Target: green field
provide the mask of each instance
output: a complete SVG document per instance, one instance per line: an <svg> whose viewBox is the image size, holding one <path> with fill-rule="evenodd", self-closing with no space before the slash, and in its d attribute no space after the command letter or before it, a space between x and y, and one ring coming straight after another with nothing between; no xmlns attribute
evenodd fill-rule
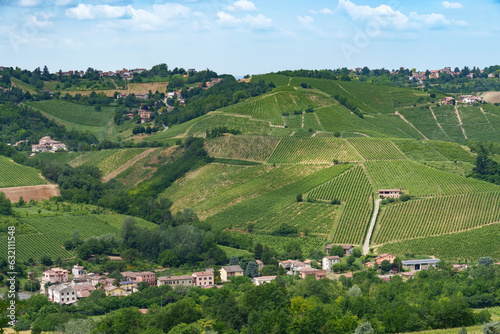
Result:
<svg viewBox="0 0 500 334"><path fill-rule="evenodd" d="M106 214L94 215L90 214L80 216L64 215L60 215L49 217L38 217L20 218L21 222L29 225L36 229L37 233L16 235L16 241L17 259L23 261L27 261L30 257L38 261L42 255L48 255L54 259L59 257L63 259L74 256L70 252L66 251L63 246L64 241L71 239L73 232L78 231L82 239L84 239L109 233L114 234L118 239L120 236L120 229L123 222L124 216L115 214ZM7 244L6 240L7 236L3 232L0 236L0 258L5 258ZM146 227L152 227L155 225L136 218L139 226Z"/></svg>
<svg viewBox="0 0 500 334"><path fill-rule="evenodd" d="M52 99L50 100L25 102L27 103L25 104L38 110L57 121L59 123L63 124L69 129L74 129L82 131L86 130L92 132L99 138L104 138L109 136L115 109L114 107L102 107L102 111L97 111L91 106L74 103L63 100L58 100Z"/></svg>
<svg viewBox="0 0 500 334"><path fill-rule="evenodd" d="M4 156L0 156L0 188L16 187L25 186L31 186L47 184L48 183L39 176L39 171L33 168L17 164L10 159Z"/></svg>
<svg viewBox="0 0 500 334"><path fill-rule="evenodd" d="M401 160L406 158L401 152L391 141L382 139L362 138L352 138L348 140L349 142L360 155L366 160Z"/></svg>
<svg viewBox="0 0 500 334"><path fill-rule="evenodd" d="M223 136L205 141L205 148L208 154L212 157L234 159L238 159L262 162L266 161L274 151L280 140L278 137L253 136Z"/></svg>
<svg viewBox="0 0 500 334"><path fill-rule="evenodd" d="M73 160L68 163L73 167L82 166L82 165L98 167L102 172L104 177L105 176L112 172L136 156L147 150L142 148L129 148L127 149L116 149L97 151L87 152L79 156Z"/></svg>
<svg viewBox="0 0 500 334"><path fill-rule="evenodd" d="M450 195L481 192L500 191L500 187L493 184L471 178L467 178L446 172L440 171L413 161L368 161L365 165L369 175L373 181L376 189L401 189L406 192L411 196L419 197L426 196Z"/></svg>
<svg viewBox="0 0 500 334"><path fill-rule="evenodd" d="M345 140L334 138L301 138L285 137L280 142L274 152L268 160L268 163L285 164L331 164L336 160L339 162L347 162L360 161L360 157L356 153Z"/></svg>
<svg viewBox="0 0 500 334"><path fill-rule="evenodd" d="M396 145L403 153L407 157L412 160L419 161L448 161L448 159L436 150L425 141L405 139L393 139L393 141Z"/></svg>
<svg viewBox="0 0 500 334"><path fill-rule="evenodd" d="M381 210L377 228L372 239L374 244L379 244L410 239L463 231L496 222L500 222L500 192L479 193L431 198L411 201L390 206Z"/></svg>
<svg viewBox="0 0 500 334"><path fill-rule="evenodd" d="M500 245L497 240L500 240L500 224L494 224L469 231L439 236L420 238L385 244L378 249L378 253L409 254L434 256L443 260L456 262L460 261L469 260L477 261L479 257L491 257L498 260L500 259Z"/></svg>

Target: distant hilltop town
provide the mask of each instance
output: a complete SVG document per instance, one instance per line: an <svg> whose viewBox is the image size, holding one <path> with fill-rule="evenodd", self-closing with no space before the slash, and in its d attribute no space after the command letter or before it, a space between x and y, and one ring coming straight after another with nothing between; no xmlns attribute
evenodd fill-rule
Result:
<svg viewBox="0 0 500 334"><path fill-rule="evenodd" d="M45 136L40 139L38 145L32 145L32 152L36 153L47 152L51 152L55 153L56 151L61 150L67 151L67 148L65 144L60 142L60 141L53 140L50 136Z"/></svg>

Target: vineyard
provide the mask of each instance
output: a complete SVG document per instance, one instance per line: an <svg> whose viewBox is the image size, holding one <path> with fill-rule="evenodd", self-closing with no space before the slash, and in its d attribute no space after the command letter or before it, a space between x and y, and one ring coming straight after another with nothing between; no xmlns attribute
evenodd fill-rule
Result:
<svg viewBox="0 0 500 334"><path fill-rule="evenodd" d="M428 144L441 154L451 161L475 162L475 156L470 153L470 152L466 150L460 145L456 143L437 141L428 141Z"/></svg>
<svg viewBox="0 0 500 334"><path fill-rule="evenodd" d="M203 219L247 200L263 196L272 191L276 191L285 186L289 185L323 169L323 166L251 166L240 166L216 164L210 164L188 174L183 178L174 183L164 194L174 202L172 208L174 212L187 208L192 208Z"/></svg>
<svg viewBox="0 0 500 334"><path fill-rule="evenodd" d="M430 236L462 231L500 221L500 193L495 191L490 193L477 193L416 200L390 206L381 211L378 221L378 226L373 238L373 244L380 244L414 238Z"/></svg>
<svg viewBox="0 0 500 334"><path fill-rule="evenodd" d="M256 75L251 77L251 82L253 83L257 83L261 80L264 80L266 83L273 82L277 87L282 86L288 85L290 81L290 77L288 76L276 74L270 73L272 74Z"/></svg>
<svg viewBox="0 0 500 334"><path fill-rule="evenodd" d="M187 135L194 136L205 136L206 132L218 127L225 127L234 130L240 130L243 135L269 135L272 129L271 128L269 122L259 120L255 120L244 117L234 116L227 114L221 114L215 113L199 122L194 122L191 126L187 128ZM155 140L155 136L151 136L151 140Z"/></svg>
<svg viewBox="0 0 500 334"><path fill-rule="evenodd" d="M306 232L323 235L327 235L331 232L339 207L340 206L322 203L311 203L304 202L300 203L294 203L284 209L261 218L256 221L255 230L272 231L278 226L283 223L296 227L298 231L307 234Z"/></svg>
<svg viewBox="0 0 500 334"><path fill-rule="evenodd" d="M0 188L16 187L25 186L32 186L37 185L48 184L39 175L39 173L36 169L18 164L14 162L10 159L4 156L0 156Z"/></svg>
<svg viewBox="0 0 500 334"><path fill-rule="evenodd" d="M274 152L268 160L268 163L287 164L331 164L335 160L340 162L353 161L360 161L359 157L356 153L344 140L335 138L301 138L285 137L280 142Z"/></svg>
<svg viewBox="0 0 500 334"><path fill-rule="evenodd" d="M213 157L220 158L238 159L256 161L262 162L267 160L273 152L281 139L276 137L254 136L223 136L205 141L205 148L208 154Z"/></svg>
<svg viewBox="0 0 500 334"><path fill-rule="evenodd" d="M491 257L496 259L500 259L500 246L497 241L500 240L500 224L494 224L469 231L439 236L420 238L385 244L378 248L379 253L405 254L422 255L432 255L447 261L462 262L469 260L477 261L481 257Z"/></svg>
<svg viewBox="0 0 500 334"><path fill-rule="evenodd" d="M307 256L311 250L319 250L323 251L324 247L327 242L324 239L311 237L284 237L267 235L259 234L242 234L246 237L250 239L255 243L259 243L262 245L267 245L271 249L273 249L279 253L283 253L286 246L287 245L293 242L299 241L303 255Z"/></svg>
<svg viewBox="0 0 500 334"><path fill-rule="evenodd" d="M109 214L101 215L88 215L76 216L64 215L49 217L22 218L21 222L36 228L38 233L17 235L16 238L17 259L23 261L27 261L30 257L38 261L42 255L48 255L55 259L59 257L63 259L73 256L63 248L64 241L70 239L74 231L79 231L81 239L86 239L91 237L109 233L116 235L119 238L124 216ZM6 235L0 235L0 257L4 258L7 254L6 247ZM135 219L140 227L151 227L155 225L139 219Z"/></svg>
<svg viewBox="0 0 500 334"><path fill-rule="evenodd" d="M104 150L92 152L88 152L81 155L75 159L70 162L71 166L75 167L83 165L90 166L95 166L101 170L103 176L107 175L121 166L133 158L146 150L142 148L130 148L126 149L118 149Z"/></svg>
<svg viewBox="0 0 500 334"><path fill-rule="evenodd" d="M407 192L412 196L420 197L425 196L432 196L462 194L480 192L500 191L500 187L490 183L469 178L465 178L457 175L437 170L413 161L369 161L365 163L367 171L374 183L376 190L381 189L402 189Z"/></svg>
<svg viewBox="0 0 500 334"><path fill-rule="evenodd" d="M283 210L292 204L296 202L296 197L299 193L303 194L335 177L351 167L350 165L337 165L327 168L321 168L318 166L307 166L311 171L311 168L318 168L317 171L306 176L299 174L300 178L296 178L296 180L275 190L253 196L249 198L241 200L237 198L229 208L222 198L220 204L224 205L226 209L206 219L206 222L211 223L214 228L234 228L247 230L248 224L256 221L261 218ZM262 180L259 181L254 174L253 178L257 184L268 186L268 189L273 189L271 184L263 184ZM301 170L306 166L292 166ZM279 182L280 175L276 175L278 178L277 182Z"/></svg>
<svg viewBox="0 0 500 334"><path fill-rule="evenodd" d="M396 160L407 159L392 142L388 140L383 139L367 138L353 138L348 140L364 159L369 160Z"/></svg>
<svg viewBox="0 0 500 334"><path fill-rule="evenodd" d="M428 142L414 140L398 139L393 139L393 141L396 145L409 159L419 161L448 161L448 159L441 154L428 144Z"/></svg>
<svg viewBox="0 0 500 334"><path fill-rule="evenodd" d="M373 190L369 181L362 167L358 166L329 182L314 189L308 194L308 198L312 198L316 200L329 201L336 199L342 202L341 212L334 225L333 232L333 242L338 243L346 243L361 244L365 235L373 208L371 195Z"/></svg>
<svg viewBox="0 0 500 334"><path fill-rule="evenodd" d="M446 133L438 126L438 124L434 118L431 111L428 107L417 107L409 109L404 109L399 111L403 116L419 130L428 138L432 140L437 140L448 141L450 140Z"/></svg>

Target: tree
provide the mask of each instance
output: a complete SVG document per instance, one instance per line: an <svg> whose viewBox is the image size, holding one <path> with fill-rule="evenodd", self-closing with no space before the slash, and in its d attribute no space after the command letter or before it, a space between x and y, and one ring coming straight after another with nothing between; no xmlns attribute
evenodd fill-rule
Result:
<svg viewBox="0 0 500 334"><path fill-rule="evenodd" d="M349 289L348 294L349 296L354 297L358 297L362 295L362 291L361 290L357 285L354 285Z"/></svg>
<svg viewBox="0 0 500 334"><path fill-rule="evenodd" d="M343 246L337 245L333 245L331 249L329 251L329 255L333 256L336 255L340 257L343 257L344 255L344 251L342 247Z"/></svg>
<svg viewBox="0 0 500 334"><path fill-rule="evenodd" d="M254 248L254 257L257 259L262 259L263 250L263 246L259 243L257 243Z"/></svg>
<svg viewBox="0 0 500 334"><path fill-rule="evenodd" d="M160 254L158 258L158 263L162 266L168 266L173 267L177 266L178 262L178 258L174 251L170 249L166 249L161 253Z"/></svg>
<svg viewBox="0 0 500 334"><path fill-rule="evenodd" d="M17 203L19 207L23 207L26 202L24 200L22 196L21 196L18 201L18 203Z"/></svg>
<svg viewBox="0 0 500 334"><path fill-rule="evenodd" d="M40 260L41 264L42 264L46 266L51 266L53 264L53 260L47 255L43 255Z"/></svg>
<svg viewBox="0 0 500 334"><path fill-rule="evenodd" d="M374 333L374 330L370 322L363 322L356 328L355 333L356 334L365 334Z"/></svg>
<svg viewBox="0 0 500 334"><path fill-rule="evenodd" d="M355 248L354 247L353 252L354 257L359 258L362 256L362 252L359 248Z"/></svg>
<svg viewBox="0 0 500 334"><path fill-rule="evenodd" d="M12 208L10 200L6 198L5 194L2 192L0 192L0 214L3 215L11 215L12 213Z"/></svg>
<svg viewBox="0 0 500 334"><path fill-rule="evenodd" d="M500 333L500 321L496 321L498 322L492 322L484 324L482 328L484 334L496 334Z"/></svg>
<svg viewBox="0 0 500 334"><path fill-rule="evenodd" d="M239 265L239 258L237 256L233 255L230 258L229 264L230 266Z"/></svg>
<svg viewBox="0 0 500 334"><path fill-rule="evenodd" d="M405 202L409 200L410 200L410 196L406 194L403 194L399 197L400 201Z"/></svg>
<svg viewBox="0 0 500 334"><path fill-rule="evenodd" d="M265 265L261 270L261 275L264 276L273 276L277 275L278 271L277 267L273 265Z"/></svg>
<svg viewBox="0 0 500 334"><path fill-rule="evenodd" d="M299 202L299 203L303 201L303 197L301 193L297 195L296 198L297 202Z"/></svg>
<svg viewBox="0 0 500 334"><path fill-rule="evenodd" d="M383 260L380 266L381 270L385 272L386 272L390 271L392 267L391 263L387 260Z"/></svg>
<svg viewBox="0 0 500 334"><path fill-rule="evenodd" d="M350 267L355 261L355 256L352 254L347 258L346 263L347 261L347 266Z"/></svg>
<svg viewBox="0 0 500 334"><path fill-rule="evenodd" d="M462 327L458 333L459 334L467 334L467 331L465 326L462 326Z"/></svg>
<svg viewBox="0 0 500 334"><path fill-rule="evenodd" d="M478 262L478 265L481 265L488 266L494 263L494 260L490 257L481 257Z"/></svg>
<svg viewBox="0 0 500 334"><path fill-rule="evenodd" d="M245 276L246 275L253 278L258 276L259 275L258 270L258 266L256 262L257 261L249 261L245 272Z"/></svg>

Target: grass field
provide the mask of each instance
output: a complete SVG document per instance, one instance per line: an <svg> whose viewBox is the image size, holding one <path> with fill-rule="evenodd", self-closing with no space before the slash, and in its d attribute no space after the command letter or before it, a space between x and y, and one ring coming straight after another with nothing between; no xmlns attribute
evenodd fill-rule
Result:
<svg viewBox="0 0 500 334"><path fill-rule="evenodd" d="M390 206L381 210L377 226L373 238L373 244L379 244L416 238L463 231L496 222L500 222L500 192L485 192L424 199L411 201Z"/></svg>
<svg viewBox="0 0 500 334"><path fill-rule="evenodd" d="M46 184L48 183L39 176L39 171L33 168L17 164L17 163L8 158L0 155L0 188L16 187L25 186L32 186Z"/></svg>
<svg viewBox="0 0 500 334"><path fill-rule="evenodd" d="M64 249L63 245L64 241L70 239L74 231L79 231L81 239L86 239L90 237L110 233L120 237L120 229L123 222L124 216L115 214L86 215L74 216L65 214L48 217L38 217L20 218L21 222L29 225L36 229L38 233L16 235L16 255L18 260L25 261L31 258L38 260L44 255L48 255L54 259L59 257L63 259L71 257L73 254ZM3 232L0 236L0 258L5 258L7 244L6 240L7 236ZM146 227L152 227L155 225L136 218L139 226Z"/></svg>
<svg viewBox="0 0 500 334"><path fill-rule="evenodd" d="M334 138L301 138L285 137L280 142L269 159L267 163L286 164L332 164L334 160L341 162L347 162L360 161L361 159L345 140Z"/></svg>
<svg viewBox="0 0 500 334"><path fill-rule="evenodd" d="M495 191L500 191L500 187L493 184L469 178L462 177L457 175L437 170L419 163L410 161L390 161L388 162L376 161L365 162L365 165L369 175L373 181L376 189L400 189L412 196L420 197L425 196L436 196Z"/></svg>
<svg viewBox="0 0 500 334"><path fill-rule="evenodd" d="M500 245L497 240L500 240L500 223L491 225L465 232L451 234L439 236L420 238L392 243L386 244L378 248L378 253L389 253L401 255L408 254L434 256L443 260L456 262L461 261L462 263L466 260L477 262L480 257L491 257L500 261Z"/></svg>
<svg viewBox="0 0 500 334"><path fill-rule="evenodd" d="M273 152L281 139L276 137L254 136L223 136L205 141L205 149L210 156L218 158L239 159L263 162L267 160Z"/></svg>

